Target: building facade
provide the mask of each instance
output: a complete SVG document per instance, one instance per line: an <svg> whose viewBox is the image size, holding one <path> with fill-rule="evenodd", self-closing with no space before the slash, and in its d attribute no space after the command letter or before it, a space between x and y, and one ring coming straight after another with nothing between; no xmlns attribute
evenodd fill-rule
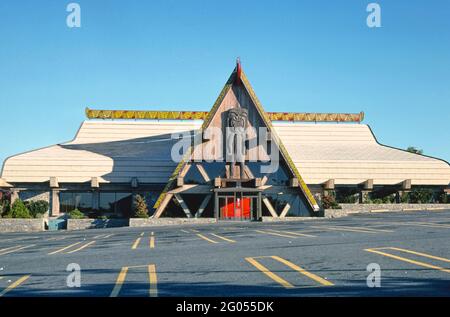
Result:
<svg viewBox="0 0 450 317"><path fill-rule="evenodd" d="M219 219L239 219L256 220L264 216L279 217L320 215L322 197L330 193L347 194L363 201L371 195L396 195L397 199L415 187L427 187L438 193L448 190L450 181L450 165L443 160L408 152L379 144L369 126L361 123L364 114L266 113L238 63L209 112L117 111L85 109L88 120L84 121L72 141L16 155L5 160L1 173L0 189L11 192L11 200L49 200L51 216L58 216L76 208L92 216L133 217L133 196L139 194L146 198L152 217L215 217Z"/></svg>

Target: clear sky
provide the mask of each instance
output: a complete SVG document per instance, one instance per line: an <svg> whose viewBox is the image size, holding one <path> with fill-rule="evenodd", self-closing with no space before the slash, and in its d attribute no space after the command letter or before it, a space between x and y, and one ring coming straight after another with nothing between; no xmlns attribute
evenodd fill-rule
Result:
<svg viewBox="0 0 450 317"><path fill-rule="evenodd" d="M0 0L0 162L10 155L72 139L84 117L84 108L175 110L209 110L234 66L236 57L240 56L246 73L266 111L317 112L366 112L365 123L369 124L381 143L401 148L415 146L423 149L425 154L450 160L450 0L404 0L375 1L381 5L381 28L368 28L366 24L366 5L372 1L351 0L331 1L193 0L161 1L127 0L82 0L74 1L52 0ZM81 28L68 28L66 24L66 5L76 1L81 7Z"/></svg>

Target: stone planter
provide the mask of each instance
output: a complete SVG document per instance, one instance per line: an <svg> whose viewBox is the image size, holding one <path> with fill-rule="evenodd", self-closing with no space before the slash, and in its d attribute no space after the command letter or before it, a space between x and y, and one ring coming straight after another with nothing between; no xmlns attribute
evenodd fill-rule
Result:
<svg viewBox="0 0 450 317"><path fill-rule="evenodd" d="M206 224L215 223L218 221L214 218L129 218L129 227L140 227L163 226L178 225L193 224L191 225L198 224Z"/></svg>
<svg viewBox="0 0 450 317"><path fill-rule="evenodd" d="M37 232L45 230L44 218L32 219L0 218L0 232Z"/></svg>
<svg viewBox="0 0 450 317"><path fill-rule="evenodd" d="M121 227L125 227L129 225L129 219L67 219L67 230L72 230L93 229L108 228Z"/></svg>

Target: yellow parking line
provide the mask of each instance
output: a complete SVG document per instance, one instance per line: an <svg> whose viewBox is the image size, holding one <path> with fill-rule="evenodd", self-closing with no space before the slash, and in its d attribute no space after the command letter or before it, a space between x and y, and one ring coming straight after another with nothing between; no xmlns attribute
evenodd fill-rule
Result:
<svg viewBox="0 0 450 317"><path fill-rule="evenodd" d="M424 253L414 251L400 248L393 247L389 247L388 249L395 250L403 252L417 255L433 259L450 263L450 259L439 257L431 255Z"/></svg>
<svg viewBox="0 0 450 317"><path fill-rule="evenodd" d="M113 290L112 291L110 295L110 297L117 297L120 292L121 289L126 277L128 269L128 267L122 267L121 271L118 276Z"/></svg>
<svg viewBox="0 0 450 317"><path fill-rule="evenodd" d="M48 255L51 255L59 253L68 249L81 243L83 242L76 242L76 243L69 245L65 247L52 252L48 253Z"/></svg>
<svg viewBox="0 0 450 317"><path fill-rule="evenodd" d="M92 241L74 250L73 250L66 253L69 254L77 252L95 243L97 241Z"/></svg>
<svg viewBox="0 0 450 317"><path fill-rule="evenodd" d="M27 275L23 276L16 281L10 285L4 290L1 292L0 293L0 297L4 296L6 294L10 291L17 287L28 279L31 275Z"/></svg>
<svg viewBox="0 0 450 317"><path fill-rule="evenodd" d="M152 235L150 238L150 248L155 248L155 239Z"/></svg>
<svg viewBox="0 0 450 317"><path fill-rule="evenodd" d="M358 229L353 229L337 226L336 227L330 226L312 226L313 228L317 228L329 230L334 231L346 231L350 232L367 233L378 233L374 231L373 231Z"/></svg>
<svg viewBox="0 0 450 317"><path fill-rule="evenodd" d="M277 256L272 256L270 257L280 262L293 269L302 274L319 283L326 286L333 286L334 284L326 280L321 277L309 272L293 263L282 258Z"/></svg>
<svg viewBox="0 0 450 317"><path fill-rule="evenodd" d="M231 243L235 243L236 241L222 236L212 233L210 234L218 238Z"/></svg>
<svg viewBox="0 0 450 317"><path fill-rule="evenodd" d="M317 237L314 235L306 234L302 233L287 231L282 230L284 231L279 230L267 229L272 232L283 233L291 235L301 236L308 237Z"/></svg>
<svg viewBox="0 0 450 317"><path fill-rule="evenodd" d="M0 253L4 251L5 251L19 247L23 246L21 245L16 245L18 246L7 247L9 248L0 249Z"/></svg>
<svg viewBox="0 0 450 317"><path fill-rule="evenodd" d="M268 269L268 268L261 264L253 258L252 257L248 257L244 259L247 261L267 276L284 287L287 288L294 288L294 286L290 283Z"/></svg>
<svg viewBox="0 0 450 317"><path fill-rule="evenodd" d="M218 244L216 243L220 243L218 242L208 238L205 236L201 234L198 234L196 235L203 239L211 243Z"/></svg>
<svg viewBox="0 0 450 317"><path fill-rule="evenodd" d="M429 264L424 262L413 260L395 255L383 252L376 249L372 249L368 248L370 249L365 249L365 251L379 254L388 257L401 261L413 264L420 266L429 268L441 271L448 273L450 273L450 269L446 269L441 267Z"/></svg>
<svg viewBox="0 0 450 317"><path fill-rule="evenodd" d="M149 294L150 297L158 297L157 282L156 265L153 264L148 266L149 280L150 285Z"/></svg>
<svg viewBox="0 0 450 317"><path fill-rule="evenodd" d="M268 231L256 230L255 231L259 233L272 235L277 236L285 237L290 238L294 238L294 239L298 237L291 235L281 234L273 232Z"/></svg>
<svg viewBox="0 0 450 317"><path fill-rule="evenodd" d="M345 228L359 230L367 231L382 232L393 232L393 230L382 229L366 227L362 227L348 226L339 226L339 228ZM332 227L336 227L338 226L334 226Z"/></svg>
<svg viewBox="0 0 450 317"><path fill-rule="evenodd" d="M132 246L131 250L132 248L133 250L137 248L141 240L141 238L137 238L133 245Z"/></svg>
<svg viewBox="0 0 450 317"><path fill-rule="evenodd" d="M18 247L1 253L0 254L1 255L3 255L15 252L28 248L35 246L35 244L31 245Z"/></svg>
<svg viewBox="0 0 450 317"><path fill-rule="evenodd" d="M414 224L426 226L431 226L445 228L450 228L450 225L438 223L430 222L426 223L420 222L407 222L407 224Z"/></svg>

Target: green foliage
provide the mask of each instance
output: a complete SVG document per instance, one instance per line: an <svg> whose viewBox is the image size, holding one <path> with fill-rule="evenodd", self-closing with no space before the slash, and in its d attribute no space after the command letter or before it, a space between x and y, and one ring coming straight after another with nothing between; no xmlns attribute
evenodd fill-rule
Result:
<svg viewBox="0 0 450 317"><path fill-rule="evenodd" d="M409 193L407 192L405 192L401 194L400 199L400 203L408 203L409 201Z"/></svg>
<svg viewBox="0 0 450 317"><path fill-rule="evenodd" d="M439 196L439 202L442 203L448 203L450 201L449 196L448 194L444 192L445 193L441 193Z"/></svg>
<svg viewBox="0 0 450 317"><path fill-rule="evenodd" d="M3 198L0 202L0 218L5 216L10 213L10 202L8 200L4 199Z"/></svg>
<svg viewBox="0 0 450 317"><path fill-rule="evenodd" d="M27 208L22 200L18 199L12 204L9 214L8 212L9 219L10 218L32 218L32 217L29 210Z"/></svg>
<svg viewBox="0 0 450 317"><path fill-rule="evenodd" d="M335 200L340 203L357 203L359 200L359 190L356 188L339 188L339 189L336 193L336 198Z"/></svg>
<svg viewBox="0 0 450 317"><path fill-rule="evenodd" d="M339 209L343 208L335 201L335 199L334 195L327 195L322 198L322 205L323 209Z"/></svg>
<svg viewBox="0 0 450 317"><path fill-rule="evenodd" d="M413 203L431 203L433 198L433 192L431 189L425 188L414 188L409 194L410 202Z"/></svg>
<svg viewBox="0 0 450 317"><path fill-rule="evenodd" d="M87 217L80 211L81 210L75 209L67 213L68 218L73 219L83 219Z"/></svg>
<svg viewBox="0 0 450 317"><path fill-rule="evenodd" d="M136 195L135 198L135 202L134 206L135 212L135 217L140 218L148 218L148 209L147 204L144 198L140 195Z"/></svg>
<svg viewBox="0 0 450 317"><path fill-rule="evenodd" d="M38 201L25 202L26 207L27 207L31 214L34 218L41 218L37 215L41 215L41 217L49 210L49 203L46 201L42 200L38 200Z"/></svg>
<svg viewBox="0 0 450 317"><path fill-rule="evenodd" d="M412 146L409 146L406 150L406 151L417 154L423 154L423 150Z"/></svg>

